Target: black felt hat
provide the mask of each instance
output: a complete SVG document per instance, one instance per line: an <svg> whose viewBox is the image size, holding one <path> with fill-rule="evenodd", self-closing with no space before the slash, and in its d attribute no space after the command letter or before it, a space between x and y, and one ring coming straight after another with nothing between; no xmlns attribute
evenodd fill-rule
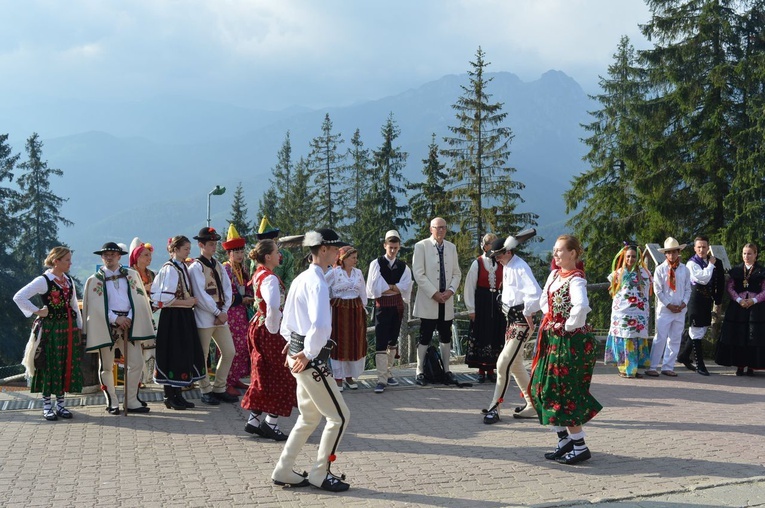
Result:
<svg viewBox="0 0 765 508"><path fill-rule="evenodd" d="M214 228L210 227L207 227L200 229L198 235L192 238L201 242L214 241L220 241L221 237Z"/></svg>
<svg viewBox="0 0 765 508"><path fill-rule="evenodd" d="M108 242L103 245L100 251L94 251L94 254L100 255L106 252L116 252L121 255L125 255L128 253L122 249L117 243L113 242Z"/></svg>
<svg viewBox="0 0 765 508"><path fill-rule="evenodd" d="M331 229L316 229L318 230L306 232L303 241L303 247L312 247L324 245L340 247L346 246L350 244L341 241L337 233Z"/></svg>

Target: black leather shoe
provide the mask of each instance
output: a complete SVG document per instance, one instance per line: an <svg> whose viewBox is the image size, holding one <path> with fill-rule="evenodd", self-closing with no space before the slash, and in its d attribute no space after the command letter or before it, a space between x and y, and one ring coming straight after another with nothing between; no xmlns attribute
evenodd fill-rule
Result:
<svg viewBox="0 0 765 508"><path fill-rule="evenodd" d="M518 406L514 408L514 413L519 413L525 409L526 409L527 405L525 402L523 406Z"/></svg>
<svg viewBox="0 0 765 508"><path fill-rule="evenodd" d="M690 360L685 360L687 361L681 361L681 362L685 368L691 371L695 371L697 370L696 368Z"/></svg>
<svg viewBox="0 0 765 508"><path fill-rule="evenodd" d="M186 406L181 404L177 402L176 397L164 397L163 401L165 405L168 409L181 410L185 410Z"/></svg>
<svg viewBox="0 0 765 508"><path fill-rule="evenodd" d="M417 374L415 381L416 384L420 386L427 386L428 384L427 380L425 378L424 374Z"/></svg>
<svg viewBox="0 0 765 508"><path fill-rule="evenodd" d="M484 384L486 381L486 375L481 373L479 373L477 377L477 382L480 384Z"/></svg>
<svg viewBox="0 0 765 508"><path fill-rule="evenodd" d="M145 414L150 412L150 408L146 406L141 406L137 408L127 408L127 412L130 413Z"/></svg>
<svg viewBox="0 0 765 508"><path fill-rule="evenodd" d="M277 441L286 441L289 437L277 428L275 429L264 420L263 420L259 426L260 434L262 437L270 439Z"/></svg>
<svg viewBox="0 0 765 508"><path fill-rule="evenodd" d="M699 374L703 376L710 376L710 373L704 367L700 367L695 371Z"/></svg>
<svg viewBox="0 0 765 508"><path fill-rule="evenodd" d="M349 483L343 481L345 478L345 476L337 477L330 473L329 472L327 476L320 486L313 485L316 487L330 492L341 492L349 490L350 486Z"/></svg>
<svg viewBox="0 0 765 508"><path fill-rule="evenodd" d="M556 460L561 457L570 452L573 451L574 445L573 441L569 440L567 444L566 444L561 447L557 447L553 452L545 453L545 458L549 460Z"/></svg>
<svg viewBox="0 0 765 508"><path fill-rule="evenodd" d="M585 449L585 450L577 454L572 451L560 457L555 458L556 461L563 464L571 465L579 463L587 460L591 458L591 453L589 449Z"/></svg>
<svg viewBox="0 0 765 508"><path fill-rule="evenodd" d="M55 412L51 409L49 410L44 410L43 413L43 417L48 421L56 421L58 418Z"/></svg>
<svg viewBox="0 0 765 508"><path fill-rule="evenodd" d="M212 392L208 393L202 394L201 400L203 404L218 406L216 405L220 405L220 400L214 395L213 396Z"/></svg>
<svg viewBox="0 0 765 508"><path fill-rule="evenodd" d="M495 410L491 410L493 411L488 411L485 415L483 419L484 424L492 424L496 423L501 420L500 419L500 418L497 411Z"/></svg>
<svg viewBox="0 0 765 508"><path fill-rule="evenodd" d="M119 415L120 413L120 408L118 407L107 407L106 410L109 414L115 415Z"/></svg>
<svg viewBox="0 0 765 508"><path fill-rule="evenodd" d="M444 380L446 384L456 384L459 382L458 381L455 374L450 371L444 373Z"/></svg>
<svg viewBox="0 0 765 508"><path fill-rule="evenodd" d="M275 485L281 486L289 488L294 488L305 487L311 484L310 483L307 478L307 472L303 472L303 474L299 474L293 470L293 474L303 477L303 480L293 483L287 482L283 482L275 479L271 479Z"/></svg>
<svg viewBox="0 0 765 508"><path fill-rule="evenodd" d="M220 401L228 403L235 403L239 401L239 397L230 394L226 392L212 392L212 395Z"/></svg>
<svg viewBox="0 0 765 508"><path fill-rule="evenodd" d="M496 373L492 372L491 372L487 374L487 378L490 383L496 383L497 379Z"/></svg>

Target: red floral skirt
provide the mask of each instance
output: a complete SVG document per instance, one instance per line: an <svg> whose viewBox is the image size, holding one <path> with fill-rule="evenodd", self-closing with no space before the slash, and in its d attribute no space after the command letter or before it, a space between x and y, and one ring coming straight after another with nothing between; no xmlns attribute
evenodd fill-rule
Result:
<svg viewBox="0 0 765 508"><path fill-rule="evenodd" d="M296 381L289 369L285 366L286 354L282 353L286 342L280 334L270 334L265 325L259 326L251 323L248 332L248 344L250 351L251 373L250 386L242 399L241 406L245 409L284 416L290 416L293 407L297 407L296 390Z"/></svg>

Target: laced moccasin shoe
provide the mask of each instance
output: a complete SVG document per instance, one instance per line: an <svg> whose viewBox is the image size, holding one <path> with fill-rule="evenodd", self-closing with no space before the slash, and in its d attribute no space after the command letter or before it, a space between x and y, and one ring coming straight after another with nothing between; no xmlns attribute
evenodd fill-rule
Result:
<svg viewBox="0 0 765 508"><path fill-rule="evenodd" d="M310 484L307 478L307 472L303 472L302 474L298 473L293 470L292 473L293 477L292 479L283 481L272 478L273 483L276 485L291 488L306 487Z"/></svg>
<svg viewBox="0 0 765 508"><path fill-rule="evenodd" d="M498 414L498 412L495 408L495 410L488 411L485 415L483 419L484 424L488 425L496 423L500 421L500 418Z"/></svg>
<svg viewBox="0 0 765 508"><path fill-rule="evenodd" d="M56 421L58 418L54 410L53 409L49 409L45 410L44 408L43 413L43 417L48 421Z"/></svg>
<svg viewBox="0 0 765 508"><path fill-rule="evenodd" d="M574 450L574 444L572 440L569 440L565 445L556 447L556 449L552 452L545 453L544 457L549 460L556 460L561 457L570 452Z"/></svg>
<svg viewBox="0 0 765 508"><path fill-rule="evenodd" d="M535 409L532 405L528 405L520 411L513 413L513 417L517 419L531 419L538 418L538 415Z"/></svg>
<svg viewBox="0 0 765 508"><path fill-rule="evenodd" d="M349 483L342 481L345 479L345 475L341 475L341 477L338 477L329 472L320 486L313 485L316 487L330 492L341 492L349 490L350 486Z"/></svg>
<svg viewBox="0 0 765 508"><path fill-rule="evenodd" d="M248 422L246 424L244 429L247 433L256 435L260 436L264 436L259 426L253 425Z"/></svg>
<svg viewBox="0 0 765 508"><path fill-rule="evenodd" d="M555 458L556 461L563 464L572 465L585 461L591 458L591 453L588 448L576 454L573 450L569 452L562 456Z"/></svg>
<svg viewBox="0 0 765 508"><path fill-rule="evenodd" d="M64 407L57 408L55 410L55 414L59 417L66 419L70 419L73 418L73 414L67 409Z"/></svg>
<svg viewBox="0 0 765 508"><path fill-rule="evenodd" d="M118 407L106 407L106 412L113 415L119 415L120 413L120 408Z"/></svg>
<svg viewBox="0 0 765 508"><path fill-rule="evenodd" d="M263 419L259 427L262 437L276 441L285 441L288 439L288 435L284 434L278 427L274 428Z"/></svg>

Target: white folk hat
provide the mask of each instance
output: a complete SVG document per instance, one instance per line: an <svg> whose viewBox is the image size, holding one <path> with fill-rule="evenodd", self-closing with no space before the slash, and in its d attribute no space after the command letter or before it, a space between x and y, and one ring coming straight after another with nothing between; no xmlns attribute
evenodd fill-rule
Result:
<svg viewBox="0 0 765 508"><path fill-rule="evenodd" d="M668 237L664 242L664 247L656 250L663 253L668 251L677 250L683 250L688 244L680 244L676 239L672 237Z"/></svg>

